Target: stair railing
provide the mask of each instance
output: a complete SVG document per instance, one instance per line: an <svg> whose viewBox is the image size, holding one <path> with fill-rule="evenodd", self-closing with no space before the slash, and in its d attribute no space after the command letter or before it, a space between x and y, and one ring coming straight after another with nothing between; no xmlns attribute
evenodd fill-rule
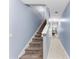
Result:
<svg viewBox="0 0 79 59"><path fill-rule="evenodd" d="M43 59L47 59L49 49L50 43L50 42L49 30L48 27L49 29L49 24L45 24L47 25L45 26L42 32L43 42Z"/></svg>

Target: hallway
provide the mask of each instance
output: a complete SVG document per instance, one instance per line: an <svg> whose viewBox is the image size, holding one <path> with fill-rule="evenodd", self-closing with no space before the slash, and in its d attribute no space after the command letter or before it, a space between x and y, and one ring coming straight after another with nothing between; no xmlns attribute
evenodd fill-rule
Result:
<svg viewBox="0 0 79 59"><path fill-rule="evenodd" d="M69 55L68 57L67 53L64 48L61 42L60 41L58 36L57 35L52 37L50 43L51 41L49 50L48 54L48 58L46 59L69 59Z"/></svg>

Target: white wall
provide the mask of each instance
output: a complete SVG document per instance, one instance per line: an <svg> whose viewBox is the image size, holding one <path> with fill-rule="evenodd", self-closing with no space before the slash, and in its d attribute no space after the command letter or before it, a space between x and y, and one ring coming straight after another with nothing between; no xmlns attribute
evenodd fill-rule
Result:
<svg viewBox="0 0 79 59"><path fill-rule="evenodd" d="M22 4L20 0L10 0L10 35L11 33L10 37L11 35L10 40L10 59L17 59L19 54L24 47L26 43L27 45L27 43L30 39L40 24L42 20L40 20L41 18L40 14L39 16L37 12L35 14L34 11L30 8L28 7L23 4Z"/></svg>

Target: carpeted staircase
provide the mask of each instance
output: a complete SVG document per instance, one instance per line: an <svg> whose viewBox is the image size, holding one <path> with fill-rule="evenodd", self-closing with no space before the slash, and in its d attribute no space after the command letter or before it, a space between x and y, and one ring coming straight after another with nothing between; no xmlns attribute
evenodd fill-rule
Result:
<svg viewBox="0 0 79 59"><path fill-rule="evenodd" d="M43 59L43 43L42 32L46 24L46 19L43 24L42 24L40 28L32 39L32 41L33 42L29 43L29 47L25 49L25 51L24 55L23 55L18 59Z"/></svg>

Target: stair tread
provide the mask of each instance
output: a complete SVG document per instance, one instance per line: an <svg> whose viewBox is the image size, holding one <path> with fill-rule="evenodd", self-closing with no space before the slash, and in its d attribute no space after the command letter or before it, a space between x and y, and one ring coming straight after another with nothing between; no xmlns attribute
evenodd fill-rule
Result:
<svg viewBox="0 0 79 59"><path fill-rule="evenodd" d="M43 41L43 38L41 37L35 37L35 39L34 37L32 41Z"/></svg>
<svg viewBox="0 0 79 59"><path fill-rule="evenodd" d="M35 35L35 37L41 37L41 35Z"/></svg>
<svg viewBox="0 0 79 59"><path fill-rule="evenodd" d="M44 39L41 37L35 37L32 39Z"/></svg>
<svg viewBox="0 0 79 59"><path fill-rule="evenodd" d="M34 54L30 55L25 55L20 58L22 59L41 59L40 54Z"/></svg>
<svg viewBox="0 0 79 59"><path fill-rule="evenodd" d="M37 32L37 34L42 34L42 32Z"/></svg>
<svg viewBox="0 0 79 59"><path fill-rule="evenodd" d="M36 35L43 35L40 33L36 33Z"/></svg>
<svg viewBox="0 0 79 59"><path fill-rule="evenodd" d="M42 47L44 45L38 44L30 44L30 47Z"/></svg>
<svg viewBox="0 0 79 59"><path fill-rule="evenodd" d="M30 47L29 45L28 49L42 49L44 47Z"/></svg>
<svg viewBox="0 0 79 59"><path fill-rule="evenodd" d="M44 46L41 44L28 44L31 46Z"/></svg>
<svg viewBox="0 0 79 59"><path fill-rule="evenodd" d="M40 39L33 39L32 42L42 42L44 40Z"/></svg>
<svg viewBox="0 0 79 59"><path fill-rule="evenodd" d="M42 44L44 42L40 41L34 41L34 39L30 44L29 42L29 46L31 44Z"/></svg>
<svg viewBox="0 0 79 59"><path fill-rule="evenodd" d="M42 48L31 48L33 47L25 49L25 51L34 51L32 50L36 51L34 50L39 51L37 50L42 50Z"/></svg>
<svg viewBox="0 0 79 59"><path fill-rule="evenodd" d="M40 39L33 39L32 42L42 42L44 40Z"/></svg>
<svg viewBox="0 0 79 59"><path fill-rule="evenodd" d="M37 41L39 42L37 42L33 41L30 43L28 44L42 44L42 42Z"/></svg>
<svg viewBox="0 0 79 59"><path fill-rule="evenodd" d="M30 55L35 54L33 55L37 54L41 54L43 52L25 52L24 56L25 55Z"/></svg>

